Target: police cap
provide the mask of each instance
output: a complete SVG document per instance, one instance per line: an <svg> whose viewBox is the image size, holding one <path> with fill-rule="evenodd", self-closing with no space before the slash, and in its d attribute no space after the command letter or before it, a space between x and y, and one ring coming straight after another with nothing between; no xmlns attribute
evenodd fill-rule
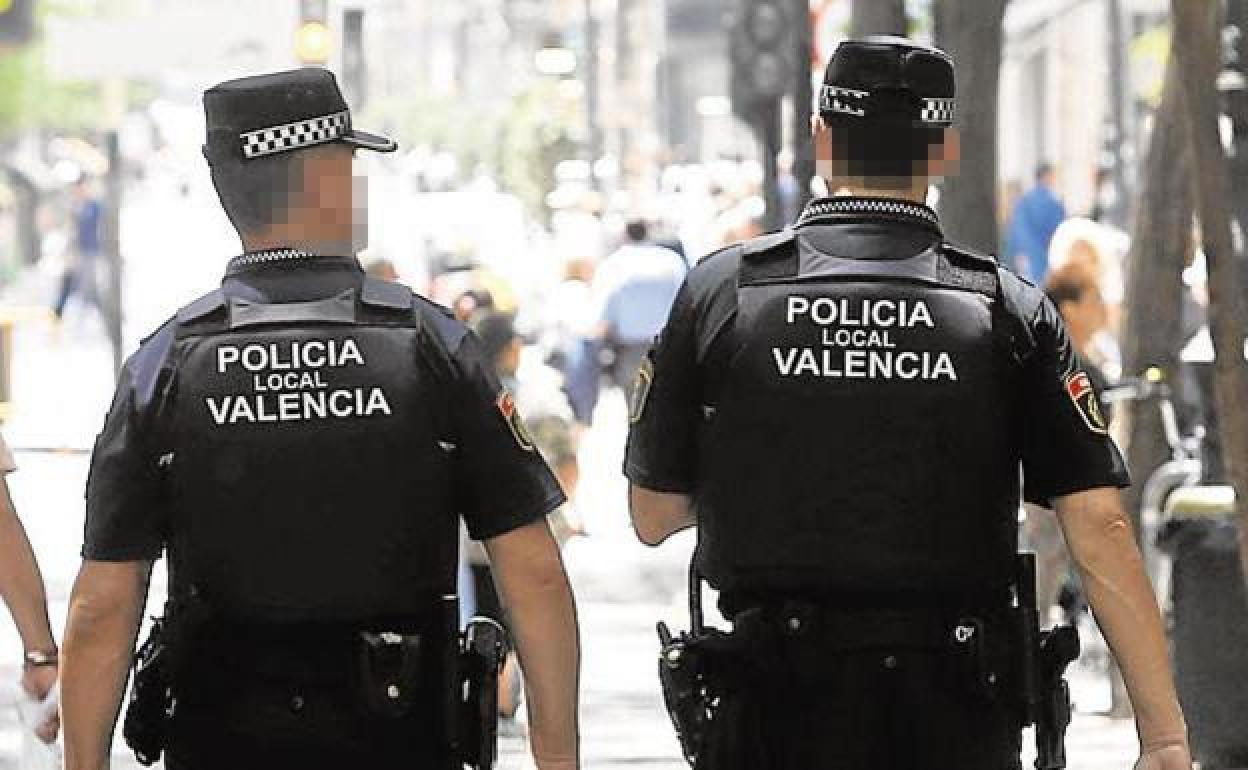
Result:
<svg viewBox="0 0 1248 770"><path fill-rule="evenodd" d="M820 98L820 114L826 118L908 120L922 127L947 127L953 125L955 108L955 77L952 59L943 51L902 37L888 36L871 36L840 43L828 65Z"/></svg>
<svg viewBox="0 0 1248 770"><path fill-rule="evenodd" d="M350 112L333 73L321 68L308 67L300 69L237 79L218 84L204 93L207 135L204 151L209 161L244 161L332 142L339 142L379 152L393 152L398 145L389 138L357 130L353 127Z"/></svg>

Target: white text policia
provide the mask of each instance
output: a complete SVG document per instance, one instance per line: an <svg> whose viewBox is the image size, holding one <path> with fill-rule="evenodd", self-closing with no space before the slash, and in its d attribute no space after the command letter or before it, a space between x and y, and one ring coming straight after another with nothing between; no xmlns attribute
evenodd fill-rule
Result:
<svg viewBox="0 0 1248 770"><path fill-rule="evenodd" d="M216 425L290 422L392 415L392 409L381 387L353 387L333 389L325 377L326 370L367 366L356 340L311 340L277 344L223 345L217 349L218 374L228 374L232 368L241 368L252 375L252 393L223 395L204 399Z"/></svg>

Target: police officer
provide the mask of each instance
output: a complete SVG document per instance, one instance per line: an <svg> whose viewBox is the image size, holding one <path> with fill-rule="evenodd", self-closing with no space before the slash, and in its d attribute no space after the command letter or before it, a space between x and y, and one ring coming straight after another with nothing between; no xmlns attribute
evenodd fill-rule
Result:
<svg viewBox="0 0 1248 770"><path fill-rule="evenodd" d="M655 546L683 527L698 527L697 567L720 592L720 606L734 630L703 645L720 700L698 756L698 768L968 769L1019 767L1021 715L1013 693L1016 646L1010 626L1019 498L1055 506L1098 619L1124 674L1135 711L1141 747L1140 768L1190 769L1184 724L1173 686L1159 613L1116 489L1129 480L1057 312L1040 291L984 257L946 243L936 213L923 204L930 179L948 172L957 155L954 68L947 54L905 39L886 37L844 42L828 66L814 133L820 174L836 195L810 203L794 227L728 248L700 263L686 280L666 326L637 378L626 462L633 524L641 541Z"/></svg>
<svg viewBox="0 0 1248 770"><path fill-rule="evenodd" d="M68 768L104 768L153 560L169 553L171 611L165 640L173 687L165 743L168 768L461 767L449 747L454 630L443 596L454 593L459 516L490 552L530 687L532 751L539 769L564 770L577 765L576 689L579 653L571 593L545 515L565 500L553 476L528 440L511 396L500 387L474 335L442 309L400 285L367 278L354 255L362 247L365 205L352 172L354 150L393 151L395 142L355 129L333 75L315 68L228 81L206 92L207 141L204 150L223 208L240 234L246 252L230 262L220 288L179 311L129 358L91 462L83 566L73 591L64 652L64 711Z"/></svg>

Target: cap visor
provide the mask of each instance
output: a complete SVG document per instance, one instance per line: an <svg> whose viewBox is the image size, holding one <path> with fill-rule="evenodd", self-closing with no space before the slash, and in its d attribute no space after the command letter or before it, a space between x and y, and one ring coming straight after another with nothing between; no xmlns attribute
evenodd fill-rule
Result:
<svg viewBox="0 0 1248 770"><path fill-rule="evenodd" d="M394 152L399 147L394 140L378 135L354 129L338 140L355 147L385 153Z"/></svg>

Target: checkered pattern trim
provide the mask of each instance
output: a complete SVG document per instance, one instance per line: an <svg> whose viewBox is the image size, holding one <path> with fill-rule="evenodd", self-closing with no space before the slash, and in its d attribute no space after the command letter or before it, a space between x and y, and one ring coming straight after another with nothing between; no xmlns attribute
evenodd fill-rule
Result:
<svg viewBox="0 0 1248 770"><path fill-rule="evenodd" d="M920 120L925 123L940 125L950 125L954 122L955 112L955 98L924 98L921 105Z"/></svg>
<svg viewBox="0 0 1248 770"><path fill-rule="evenodd" d="M230 270L265 264L282 263L314 259L315 255L304 251L293 249L272 249L246 253L231 260L228 266Z"/></svg>
<svg viewBox="0 0 1248 770"><path fill-rule="evenodd" d="M347 110L338 113L244 133L240 136L243 147L243 155L247 160L321 144L339 139L350 131L350 119Z"/></svg>
<svg viewBox="0 0 1248 770"><path fill-rule="evenodd" d="M820 108L820 113L837 113L860 117L866 116L864 101L870 96L870 92L845 88L837 86L826 85L821 89Z"/></svg>
<svg viewBox="0 0 1248 770"><path fill-rule="evenodd" d="M890 218L916 221L940 230L939 217L927 206L894 199L856 198L826 198L813 201L808 205L796 224L798 227L848 216L881 216Z"/></svg>

